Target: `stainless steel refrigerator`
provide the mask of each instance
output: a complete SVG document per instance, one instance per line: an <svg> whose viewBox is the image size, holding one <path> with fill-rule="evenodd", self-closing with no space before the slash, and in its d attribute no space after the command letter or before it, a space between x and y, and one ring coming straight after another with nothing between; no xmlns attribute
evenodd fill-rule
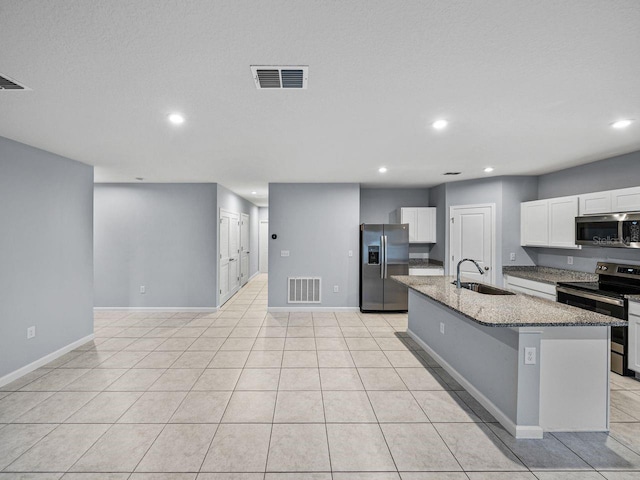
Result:
<svg viewBox="0 0 640 480"><path fill-rule="evenodd" d="M408 275L409 263L409 224L362 224L360 230L360 259L361 263L360 276L360 311L408 311L408 287L391 280L390 275Z"/></svg>

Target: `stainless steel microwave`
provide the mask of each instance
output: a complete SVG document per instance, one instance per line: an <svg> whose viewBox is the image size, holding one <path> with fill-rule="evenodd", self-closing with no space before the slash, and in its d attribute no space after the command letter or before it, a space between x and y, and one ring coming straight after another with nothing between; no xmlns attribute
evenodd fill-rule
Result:
<svg viewBox="0 0 640 480"><path fill-rule="evenodd" d="M588 216L576 217L575 224L576 244L584 246L605 247L640 248L640 213L621 213L599 216Z"/></svg>

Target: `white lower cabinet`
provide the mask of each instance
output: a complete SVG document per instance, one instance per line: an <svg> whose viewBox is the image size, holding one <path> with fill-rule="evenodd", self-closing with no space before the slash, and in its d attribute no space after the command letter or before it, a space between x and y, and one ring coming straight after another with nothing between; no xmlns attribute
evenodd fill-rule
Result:
<svg viewBox="0 0 640 480"><path fill-rule="evenodd" d="M444 276L444 268L409 268L409 275L418 276Z"/></svg>
<svg viewBox="0 0 640 480"><path fill-rule="evenodd" d="M629 302L629 320L628 343L629 352L628 363L628 368L636 372L640 373L640 302L634 302Z"/></svg>
<svg viewBox="0 0 640 480"><path fill-rule="evenodd" d="M542 298L554 302L556 301L556 288L555 284L550 284L521 278L508 275L504 275L504 284L505 288L518 292Z"/></svg>

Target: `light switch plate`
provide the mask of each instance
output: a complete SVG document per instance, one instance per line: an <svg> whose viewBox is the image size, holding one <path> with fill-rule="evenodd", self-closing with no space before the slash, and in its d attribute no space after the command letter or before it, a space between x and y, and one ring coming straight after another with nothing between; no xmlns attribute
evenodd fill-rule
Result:
<svg viewBox="0 0 640 480"><path fill-rule="evenodd" d="M290 252L287 250L281 250L281 257L288 257L290 256Z"/></svg>

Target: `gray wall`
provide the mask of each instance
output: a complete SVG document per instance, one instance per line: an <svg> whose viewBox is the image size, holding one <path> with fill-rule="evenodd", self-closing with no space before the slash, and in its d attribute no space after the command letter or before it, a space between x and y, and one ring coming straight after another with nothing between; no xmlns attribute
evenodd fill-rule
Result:
<svg viewBox="0 0 640 480"><path fill-rule="evenodd" d="M220 208L237 213L243 213L250 216L250 243L249 247L250 251L249 272L249 278L258 272L259 267L258 263L259 247L258 249L259 223L259 208L245 199L237 195L222 185L217 184L216 235L215 234L216 252L219 235ZM216 305L219 305L219 290L216 289Z"/></svg>
<svg viewBox="0 0 640 480"><path fill-rule="evenodd" d="M538 190L539 198L549 198L630 187L640 185L640 151L595 162L555 172L538 177ZM570 250L539 248L528 248L537 252L537 265L589 272L594 272L598 261L640 264L640 252L633 249L624 249L593 247L585 247L580 250ZM568 255L573 257L573 265L568 265L567 260Z"/></svg>
<svg viewBox="0 0 640 480"><path fill-rule="evenodd" d="M519 244L520 234L520 202L535 199L537 194L537 179L533 177L519 177L494 177L483 179L448 183L434 188L432 196L432 204L437 204L438 222L438 228L444 225L444 238L438 237L438 242L431 252L431 258L440 259L436 257L444 250L444 258L448 260L450 256L449 250L450 224L448 218L451 206L456 206L473 204L494 203L496 207L496 273L495 280L497 284L502 284L502 265L535 265L535 253L522 248ZM510 261L510 253L516 253L516 261ZM444 261L445 271L448 272L448 261ZM444 207L443 204L443 194L444 189Z"/></svg>
<svg viewBox="0 0 640 480"><path fill-rule="evenodd" d="M439 261L444 263L446 256L446 245L447 233L446 233L448 213L446 210L446 184L442 184L429 189L429 206L436 207L436 242L432 247L429 255L430 259Z"/></svg>
<svg viewBox="0 0 640 480"><path fill-rule="evenodd" d="M360 188L360 223L383 224L400 222L395 212L402 207L422 207L431 206L429 203L429 188ZM410 244L409 249L410 257L429 258L429 253L432 248L432 244Z"/></svg>
<svg viewBox="0 0 640 480"><path fill-rule="evenodd" d="M503 266L529 266L536 265L537 257L537 252L533 249L526 249L520 246L521 209L519 203L536 199L538 186L538 182L537 177L513 176L515 177L503 177L502 190L503 196L502 201L503 205L502 214L502 258ZM516 261L510 261L510 253L516 253Z"/></svg>
<svg viewBox="0 0 640 480"><path fill-rule="evenodd" d="M269 307L280 307L295 308L296 304L287 304L287 278L294 276L316 276L322 278L322 303L305 305L305 307L327 308L358 307L359 265L359 241L360 191L358 184L269 184L269 234L278 234L277 240L270 239L269 250ZM290 250L290 257L281 257L281 250ZM339 293L333 293L333 285L339 285ZM354 257L347 257L350 249Z"/></svg>
<svg viewBox="0 0 640 480"><path fill-rule="evenodd" d="M562 170L538 177L538 194L540 199L595 192L636 186L640 185L640 150L636 152Z"/></svg>
<svg viewBox="0 0 640 480"><path fill-rule="evenodd" d="M216 184L95 184L95 306L100 307L216 307L217 279L217 220L216 215L217 193ZM146 294L140 294L140 285L146 286Z"/></svg>
<svg viewBox="0 0 640 480"><path fill-rule="evenodd" d="M259 207L259 214L258 212L259 221L268 221L269 217L269 208L267 207Z"/></svg>
<svg viewBox="0 0 640 480"><path fill-rule="evenodd" d="M92 227L93 205L93 168L71 160L0 137L0 224L3 230L0 239L0 378L84 337L93 333L93 232ZM29 340L25 339L28 326L36 326L36 337Z"/></svg>
<svg viewBox="0 0 640 480"><path fill-rule="evenodd" d="M500 252L502 251L502 182L500 178L492 177L493 178L455 182L446 184L446 199L445 203L446 207L445 211L447 216L450 216L450 206L492 203L496 204L496 246L495 250L497 255L496 262L496 275L495 280L499 285L502 280L501 276L502 266L502 256ZM449 243L450 235L450 222L446 220L445 255L445 272L449 272L450 247Z"/></svg>
<svg viewBox="0 0 640 480"><path fill-rule="evenodd" d="M405 207L413 207L430 206L429 201L429 188L361 188L360 193L360 223L370 223L375 224L396 223L395 212L398 208Z"/></svg>

